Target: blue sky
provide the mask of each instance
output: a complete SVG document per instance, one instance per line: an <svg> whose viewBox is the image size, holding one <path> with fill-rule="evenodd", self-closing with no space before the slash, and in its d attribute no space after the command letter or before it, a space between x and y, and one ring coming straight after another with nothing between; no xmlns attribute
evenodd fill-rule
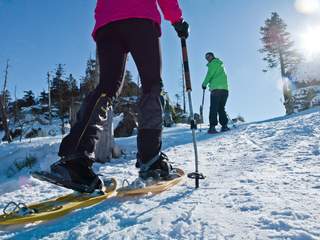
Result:
<svg viewBox="0 0 320 240"><path fill-rule="evenodd" d="M279 84L280 74L278 70L265 73L261 72L265 65L258 50L261 46L259 28L264 24L264 20L274 11L278 12L288 25L288 29L292 34L294 39L298 41L298 37L308 24L320 24L319 14L310 16L303 15L294 9L294 0L179 0L185 19L190 23L190 36L188 43L192 83L193 87L192 97L195 111L199 109L202 95L201 84L206 73L206 63L204 57L205 52L213 51L215 55L223 60L229 77L230 95L227 105L227 111L232 118L240 114L248 121L260 120L284 114L284 109L280 101L282 94ZM54 69L58 63L66 64L66 74L72 73L78 80L83 75L88 57L95 55L95 44L91 37L91 31L94 24L94 13L95 1L81 0L0 0L0 82L2 86L6 59L10 59L9 80L9 90L13 92L14 87L17 87L18 98L22 96L24 90L32 89L38 95L46 86L46 72ZM181 92L181 55L180 42L170 24L163 21L162 51L163 61L163 77L165 85L173 101L176 93ZM135 80L137 76L136 68L130 58L128 65L128 70L132 71ZM209 93L206 91L205 112L207 117L209 105Z"/></svg>

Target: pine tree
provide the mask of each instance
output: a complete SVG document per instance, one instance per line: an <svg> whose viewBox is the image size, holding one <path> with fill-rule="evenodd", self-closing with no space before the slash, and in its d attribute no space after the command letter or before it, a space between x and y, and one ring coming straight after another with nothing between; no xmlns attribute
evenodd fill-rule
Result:
<svg viewBox="0 0 320 240"><path fill-rule="evenodd" d="M280 67L281 72L281 76L283 80L283 86L284 104L286 109L286 113L288 114L292 113L292 107L288 105L291 104L291 95L289 87L285 79L294 69L301 60L301 56L293 49L294 43L291 39L290 34L287 30L287 26L284 21L280 18L279 13L273 12L270 19L269 17L265 22L265 26L260 28L260 32L262 36L261 40L263 44L263 48L258 51L265 54L263 60L267 62L267 67L270 69ZM264 69L263 71L265 72L268 70Z"/></svg>
<svg viewBox="0 0 320 240"><path fill-rule="evenodd" d="M133 77L130 71L128 70L126 70L125 75L125 80L128 82L132 82L133 81Z"/></svg>
<svg viewBox="0 0 320 240"><path fill-rule="evenodd" d="M126 70L122 87L120 96L122 97L139 96L140 94L140 89L138 85L138 84L133 81L133 77L130 71L128 70Z"/></svg>
<svg viewBox="0 0 320 240"><path fill-rule="evenodd" d="M29 91L24 91L24 96L23 98L24 102L24 106L22 107L29 107L35 105L36 101L35 100L35 96L32 90L27 90Z"/></svg>
<svg viewBox="0 0 320 240"><path fill-rule="evenodd" d="M22 113L21 109L24 104L24 103L23 99L19 99L15 100L12 104L13 105L11 114L13 118L14 122L15 125L19 120L23 114Z"/></svg>
<svg viewBox="0 0 320 240"><path fill-rule="evenodd" d="M70 94L70 102L72 103L78 99L80 92L78 85L77 87L77 82L75 78L74 78L72 74L71 73L67 79L68 85L68 86Z"/></svg>
<svg viewBox="0 0 320 240"><path fill-rule="evenodd" d="M45 105L47 105L49 101L48 94L44 89L40 94L39 100L40 104Z"/></svg>
<svg viewBox="0 0 320 240"><path fill-rule="evenodd" d="M72 115L75 110L74 111L74 106L75 102L79 100L80 92L79 88L78 88L76 79L74 78L72 74L70 74L67 80L70 94L69 93L70 99L69 116L70 122L72 122Z"/></svg>
<svg viewBox="0 0 320 240"><path fill-rule="evenodd" d="M58 64L58 65L55 71L55 75L52 80L51 89L52 98L53 104L57 106L61 100L62 96L61 90L65 84L63 78L64 72L64 68L62 64Z"/></svg>
<svg viewBox="0 0 320 240"><path fill-rule="evenodd" d="M61 133L63 134L65 133L64 126L64 119L69 111L70 103L71 105L69 86L67 81L63 79L64 75L64 68L62 64L58 64L57 68L55 72L55 75L52 82L51 91L53 103L57 108L58 110L58 114L62 124L61 125Z"/></svg>
<svg viewBox="0 0 320 240"><path fill-rule="evenodd" d="M89 93L95 89L96 85L96 73L97 75L96 66L96 60L95 60L91 58L87 61L87 66L85 72L85 76L81 78L80 89L80 95L82 99L86 97Z"/></svg>

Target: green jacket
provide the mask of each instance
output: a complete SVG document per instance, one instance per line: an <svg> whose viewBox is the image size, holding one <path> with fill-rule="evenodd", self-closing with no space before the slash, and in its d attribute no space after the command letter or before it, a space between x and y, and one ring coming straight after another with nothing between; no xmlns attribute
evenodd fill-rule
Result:
<svg viewBox="0 0 320 240"><path fill-rule="evenodd" d="M221 89L228 90L228 85L227 76L224 68L223 63L220 59L216 58L211 61L211 62L207 64L208 70L207 74L204 81L203 81L202 85L206 87L209 85L209 90L211 91L217 89Z"/></svg>

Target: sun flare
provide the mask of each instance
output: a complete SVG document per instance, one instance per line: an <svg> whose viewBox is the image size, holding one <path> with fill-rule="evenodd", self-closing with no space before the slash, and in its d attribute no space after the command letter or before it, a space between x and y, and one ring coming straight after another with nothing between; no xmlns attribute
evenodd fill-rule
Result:
<svg viewBox="0 0 320 240"><path fill-rule="evenodd" d="M320 54L320 26L316 26L318 27L309 27L305 33L303 34L302 35L302 45L304 52L306 56L313 56L319 54Z"/></svg>
<svg viewBox="0 0 320 240"><path fill-rule="evenodd" d="M305 14L312 14L318 12L320 8L320 0L296 0L295 3L295 7L298 12Z"/></svg>

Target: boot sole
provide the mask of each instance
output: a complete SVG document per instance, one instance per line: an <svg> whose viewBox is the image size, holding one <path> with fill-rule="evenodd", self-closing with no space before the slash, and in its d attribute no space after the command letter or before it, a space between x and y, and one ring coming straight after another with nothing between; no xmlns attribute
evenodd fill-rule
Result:
<svg viewBox="0 0 320 240"><path fill-rule="evenodd" d="M39 180L49 182L56 185L70 189L80 192L91 193L98 189L97 188L93 188L89 186L84 185L75 183L74 182L66 181L53 174L49 173L51 172L41 171L35 171L37 172L31 172L33 173L31 175L35 178Z"/></svg>

